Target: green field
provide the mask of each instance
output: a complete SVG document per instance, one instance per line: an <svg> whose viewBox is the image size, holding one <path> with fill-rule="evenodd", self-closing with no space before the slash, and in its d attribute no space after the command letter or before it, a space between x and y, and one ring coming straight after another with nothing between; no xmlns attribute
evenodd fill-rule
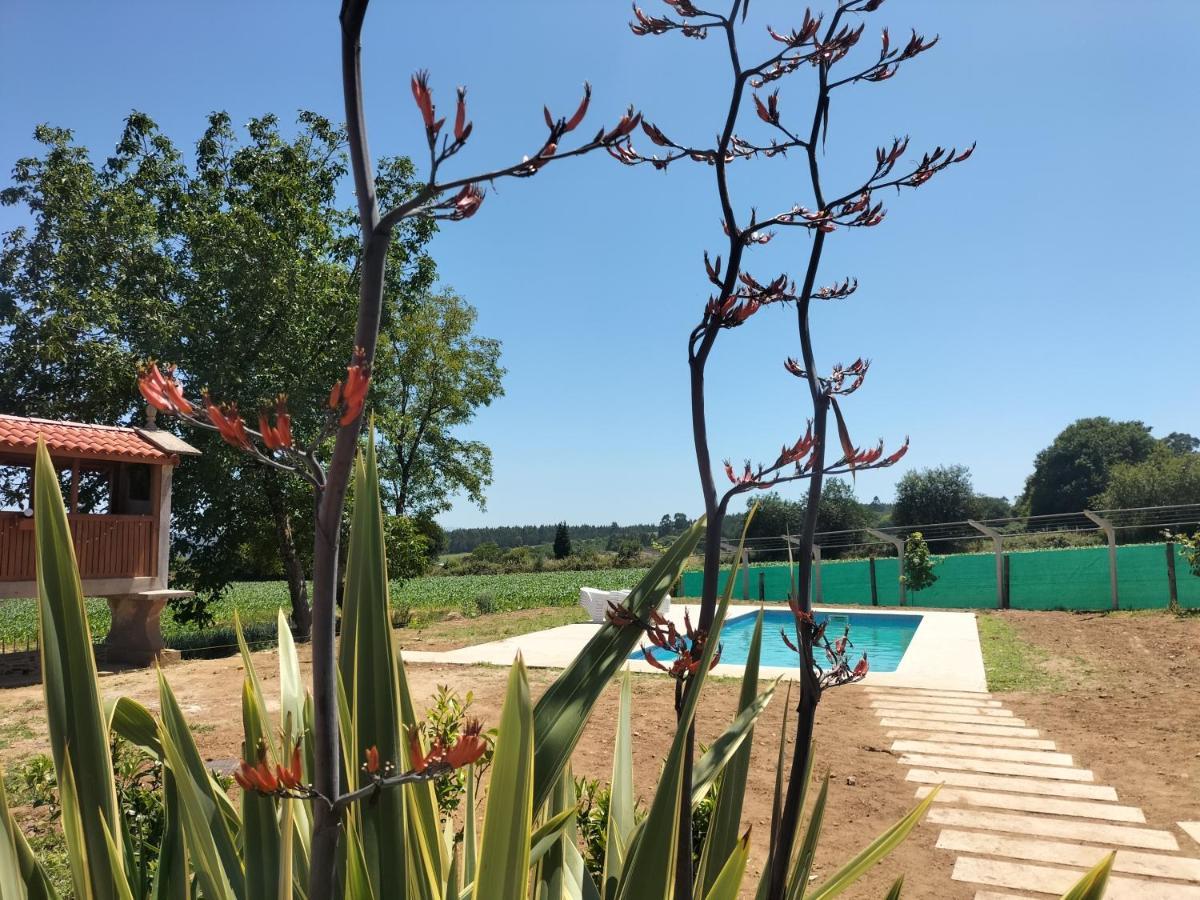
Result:
<svg viewBox="0 0 1200 900"><path fill-rule="evenodd" d="M392 585L391 605L421 612L470 611L485 607L498 612L548 606L570 606L577 603L579 588L585 586L608 590L632 587L647 570L641 569L605 569L582 571L565 571L477 576L432 576ZM169 644L183 648L222 646L230 639L229 630L236 609L246 627L260 626L265 636L275 621L278 607L291 608L285 582L236 582L211 609L216 625L202 632L175 622L169 606L162 619L163 632ZM0 637L5 649L20 648L37 638L37 607L33 600L0 600ZM88 599L88 612L92 633L101 639L109 628L109 611L104 599Z"/></svg>

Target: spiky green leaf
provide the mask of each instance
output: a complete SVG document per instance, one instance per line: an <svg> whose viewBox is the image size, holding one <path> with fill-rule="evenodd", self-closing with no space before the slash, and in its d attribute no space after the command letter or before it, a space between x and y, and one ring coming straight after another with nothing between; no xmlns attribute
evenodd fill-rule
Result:
<svg viewBox="0 0 1200 900"><path fill-rule="evenodd" d="M535 807L540 808L544 804L580 737L598 697L637 646L642 631L635 627L618 627L605 623L541 697L535 707ZM659 605L673 583L678 579L683 567L704 531L704 518L702 517L677 539L634 588L625 602L636 615L644 617Z"/></svg>

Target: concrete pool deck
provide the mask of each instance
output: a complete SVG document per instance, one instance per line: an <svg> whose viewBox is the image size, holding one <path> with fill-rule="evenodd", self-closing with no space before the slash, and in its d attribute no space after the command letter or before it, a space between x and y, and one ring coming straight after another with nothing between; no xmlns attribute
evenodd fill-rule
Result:
<svg viewBox="0 0 1200 900"><path fill-rule="evenodd" d="M893 672L870 672L862 683L884 687L926 688L944 691L985 692L987 688L975 614L907 608L881 609L877 607L821 607L815 611L836 614L851 612L885 615L921 615L922 619L897 669ZM415 663L484 664L509 666L519 651L527 666L543 668L565 668L601 626L589 623L568 625L444 652L404 651L404 660ZM685 608L694 620L698 617L699 605L673 603L668 617L682 629ZM796 678L795 668L762 666L761 678ZM721 663L711 673L719 677L741 677L743 665ZM758 605L730 605L728 618L755 612ZM629 660L631 671L653 673L657 671L644 660Z"/></svg>

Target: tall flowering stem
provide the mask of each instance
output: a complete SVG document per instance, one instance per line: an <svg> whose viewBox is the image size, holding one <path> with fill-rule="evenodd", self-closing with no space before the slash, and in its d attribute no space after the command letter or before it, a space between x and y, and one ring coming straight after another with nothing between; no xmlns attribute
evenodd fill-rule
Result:
<svg viewBox="0 0 1200 900"><path fill-rule="evenodd" d="M332 387L322 427L304 443L294 436L284 395L259 410L256 429L248 425L236 405L204 394L189 400L173 367L147 363L139 374L139 388L149 404L196 427L216 430L225 441L269 467L292 473L310 482L316 494L311 627L314 715L314 778L305 795L327 800L315 805L309 895L317 900L334 897L339 812L352 797L340 791L335 626L335 605L341 525L350 473L360 438L380 328L386 261L395 227L414 216L455 222L474 216L485 199L484 185L503 178L529 178L551 164L603 149L613 152L640 125L641 117L631 106L614 125L602 127L589 139L565 146L587 115L592 90L585 84L581 100L570 115L555 116L544 106L547 134L521 160L463 177L441 177L447 163L465 149L472 134L465 88L456 89L452 124L439 114L429 73L417 72L409 84L423 127L429 167L423 187L391 209L380 209L368 145L360 62L360 40L369 0L343 0L340 13L342 78L348 144L361 236L357 323L346 375ZM263 771L264 785L278 780L279 772ZM451 759L430 766L437 768L456 763ZM296 623L304 633L308 623Z"/></svg>
<svg viewBox="0 0 1200 900"><path fill-rule="evenodd" d="M713 170L725 241L720 255L704 254L705 274L713 289L687 342L694 444L708 524L704 550L704 577L697 633L706 635L716 611L722 524L729 502L739 494L798 480L808 481L806 516L799 538L798 591L792 602L801 687L790 779L783 811L771 830L769 898L782 898L800 814L799 809L816 708L824 688L857 680L866 674L866 658L851 668L845 657L845 645L829 645L813 626L810 596L813 544L824 477L894 465L907 451L908 441L886 455L882 442L867 450L854 444L840 404L863 385L870 363L863 358L819 372L809 323L812 302L847 299L859 286L853 277L822 287L817 282L825 240L839 230L876 227L887 214L877 195L884 188L916 188L972 153L939 147L917 159L909 158L907 137L877 149L861 180L835 195L822 183L821 162L832 99L839 88L889 80L903 65L937 44L914 32L909 40L893 44L885 27L877 50L856 63L866 24L859 19L881 7L883 0L842 0L827 19L806 9L799 25L789 31L766 28L778 49L756 65L743 61L737 38L747 19L749 0L732 0L727 13L704 10L689 0L663 0L663 13L648 13L635 5L630 27L637 36L677 35L693 39L718 38L729 60L730 88L715 146L698 146L673 137L657 123L642 121L642 134L656 149L646 154L635 149L631 137L608 150L622 164L665 170L679 162L701 162ZM796 311L800 357L784 361L784 369L803 383L809 422L800 439L789 438L774 462L723 465L730 487L718 490L708 437L705 403L705 368L721 333L743 325L767 305L791 305ZM727 170L753 159L786 159L789 155L802 158L812 197L811 206L790 205L763 218L739 208L732 195ZM745 269L747 254L788 229L799 229L809 237L807 259L798 280L784 273L764 278ZM816 99L809 115L797 126L789 123L778 83L800 71L816 78ZM675 898L692 898L690 809L683 803L679 821ZM742 111L751 109L763 138L738 129ZM838 444L828 446L831 410ZM830 668L818 666L813 647L819 647Z"/></svg>

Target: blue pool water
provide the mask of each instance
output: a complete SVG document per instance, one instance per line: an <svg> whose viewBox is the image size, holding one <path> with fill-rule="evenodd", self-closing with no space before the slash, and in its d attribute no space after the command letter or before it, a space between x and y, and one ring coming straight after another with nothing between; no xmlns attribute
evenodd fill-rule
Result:
<svg viewBox="0 0 1200 900"><path fill-rule="evenodd" d="M828 619L827 633L831 642L841 635L846 624L850 625L850 639L853 645L846 655L852 667L866 651L872 672L891 672L896 670L922 618L919 614L881 614L866 612L816 612L816 622ZM767 610L764 616L763 642L760 662L762 666L794 667L798 656L784 644L780 634L781 629L786 629L789 637L795 642L794 620L789 610ZM746 661L757 613L749 612L727 620L720 637L723 649L721 663L739 665ZM656 658L666 661L674 658L674 654L653 647ZM639 647L629 658L640 660L643 656ZM824 666L823 652L818 651L818 663Z"/></svg>

